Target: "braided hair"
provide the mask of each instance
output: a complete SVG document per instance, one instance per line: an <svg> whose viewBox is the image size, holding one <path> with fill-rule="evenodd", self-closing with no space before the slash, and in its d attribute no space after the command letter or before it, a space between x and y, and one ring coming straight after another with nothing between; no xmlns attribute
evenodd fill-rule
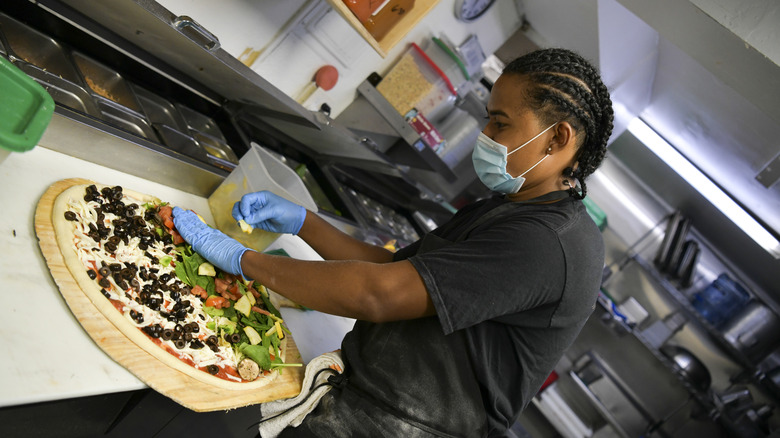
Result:
<svg viewBox="0 0 780 438"><path fill-rule="evenodd" d="M570 190L572 195L582 199L586 196L585 178L597 169L605 157L608 140L613 130L613 114L612 103L607 88L603 83L597 70L589 62L579 55L569 50L556 48L538 50L517 58L505 67L502 74L516 74L528 79L529 87L527 92L528 104L545 125L567 120L577 133L584 133L577 138L576 170L570 167L564 170L563 177L574 178L579 182L581 193L577 193L573 186Z"/></svg>

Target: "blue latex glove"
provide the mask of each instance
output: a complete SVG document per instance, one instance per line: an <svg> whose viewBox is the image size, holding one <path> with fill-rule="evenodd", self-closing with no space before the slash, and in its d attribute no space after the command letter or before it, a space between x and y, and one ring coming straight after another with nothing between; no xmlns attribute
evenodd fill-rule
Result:
<svg viewBox="0 0 780 438"><path fill-rule="evenodd" d="M193 211L186 211L178 207L173 207L173 222L181 236L192 246L193 250L224 271L244 276L241 268L241 259L244 253L249 250L237 241L204 223Z"/></svg>
<svg viewBox="0 0 780 438"><path fill-rule="evenodd" d="M236 221L243 220L253 227L262 229L270 232L296 234L300 231L307 213L305 208L287 200L268 191L261 191L244 195L241 200L233 205L232 214Z"/></svg>

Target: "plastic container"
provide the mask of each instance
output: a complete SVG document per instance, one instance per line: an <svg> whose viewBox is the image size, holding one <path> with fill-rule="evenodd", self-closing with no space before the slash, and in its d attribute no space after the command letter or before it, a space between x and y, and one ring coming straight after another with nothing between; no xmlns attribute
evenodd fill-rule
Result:
<svg viewBox="0 0 780 438"><path fill-rule="evenodd" d="M721 326L744 307L750 299L749 293L739 284L734 281L724 272L711 284L702 291L694 294L692 301L693 307L708 321L716 327Z"/></svg>
<svg viewBox="0 0 780 438"><path fill-rule="evenodd" d="M55 105L53 99L41 86L4 58L0 58L0 164L12 152L26 152L33 148L41 138L51 119Z"/></svg>
<svg viewBox="0 0 780 438"><path fill-rule="evenodd" d="M405 117L414 109L421 113L431 122L435 123L453 108L456 97L456 91L448 79L439 68L415 43L405 52L376 88L401 115Z"/></svg>
<svg viewBox="0 0 780 438"><path fill-rule="evenodd" d="M263 190L267 190L298 204L311 211L317 212L317 206L300 178L295 171L256 144L252 142L252 146L240 160L238 166L223 182L207 200L218 229L250 248L260 251L264 250L279 237L279 233L273 233L258 229L254 229L250 234L242 232L232 215L232 207L245 194Z"/></svg>

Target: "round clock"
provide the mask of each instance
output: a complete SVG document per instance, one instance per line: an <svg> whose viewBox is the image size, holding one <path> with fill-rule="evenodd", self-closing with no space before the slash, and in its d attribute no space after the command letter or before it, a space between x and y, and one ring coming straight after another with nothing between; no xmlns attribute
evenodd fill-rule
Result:
<svg viewBox="0 0 780 438"><path fill-rule="evenodd" d="M473 21L480 17L495 3L495 0L456 0L455 5L455 14L458 19L465 22Z"/></svg>

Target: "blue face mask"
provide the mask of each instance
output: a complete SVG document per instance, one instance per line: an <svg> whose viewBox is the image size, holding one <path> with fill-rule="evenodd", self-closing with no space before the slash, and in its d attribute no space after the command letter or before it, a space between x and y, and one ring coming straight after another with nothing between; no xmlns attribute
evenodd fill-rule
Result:
<svg viewBox="0 0 780 438"><path fill-rule="evenodd" d="M547 158L550 154L547 154L534 165L517 177L513 177L508 173L506 168L509 155L513 154L528 144L536 139L557 124L556 122L531 139L511 152L507 154L507 148L491 139L483 133L479 133L472 155L472 160L475 171L481 181L490 189L497 192L505 194L513 194L518 192L525 180L524 175L534 168Z"/></svg>

